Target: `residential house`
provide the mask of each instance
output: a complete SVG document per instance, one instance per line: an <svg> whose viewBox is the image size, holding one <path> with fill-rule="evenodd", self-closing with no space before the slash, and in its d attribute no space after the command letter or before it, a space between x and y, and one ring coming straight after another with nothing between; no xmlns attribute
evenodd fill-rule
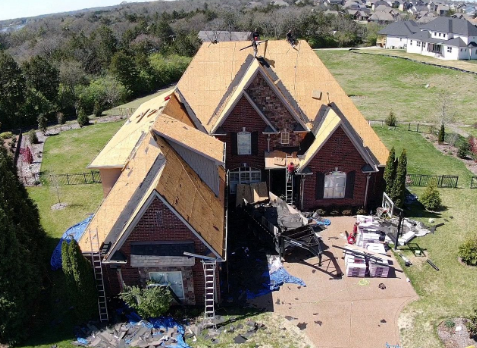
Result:
<svg viewBox="0 0 477 348"><path fill-rule="evenodd" d="M372 7L372 11L377 11L379 6L384 6L386 8L391 8L391 7L388 2L379 0L373 3L371 9ZM382 11L382 8L381 9Z"/></svg>
<svg viewBox="0 0 477 348"><path fill-rule="evenodd" d="M419 27L415 21L409 20L411 21L400 21L392 23L387 26L378 32L377 46L384 48L391 49L402 49L406 47L407 43L407 38L411 35L419 31Z"/></svg>
<svg viewBox="0 0 477 348"><path fill-rule="evenodd" d="M450 9L449 5L445 4L439 4L436 9L436 12L438 16L447 16L448 13Z"/></svg>
<svg viewBox="0 0 477 348"><path fill-rule="evenodd" d="M372 14L371 15L368 19L369 22L372 22L380 24L388 24L394 22L395 22L397 17L393 16L390 12L381 11L377 11Z"/></svg>
<svg viewBox="0 0 477 348"><path fill-rule="evenodd" d="M463 19L444 17L437 17L432 21L420 26L420 31L408 37L407 52L420 54L434 57L446 60L470 60L477 59L477 28L468 21Z"/></svg>
<svg viewBox="0 0 477 348"><path fill-rule="evenodd" d="M388 151L377 135L306 41L299 41L295 48L284 40L263 42L255 53L249 41L208 43L203 44L174 89L142 105L110 141L89 167L100 170L105 198L79 242L83 253L98 255L102 260L108 296L117 294L124 285L145 285L149 282L170 287L178 300L186 304L204 304L206 293L203 261L219 264L227 259L227 201L235 202L238 184L265 184L270 191L278 195L285 193L290 185L293 192L288 198L300 209L306 211L329 206L373 208L381 203L383 188L383 173ZM296 173L293 180L286 180L287 164L295 163ZM215 278L216 289L220 290L220 279Z"/></svg>
<svg viewBox="0 0 477 348"><path fill-rule="evenodd" d="M419 25L428 23L434 20L437 16L435 13L431 12L427 12L419 17L416 21Z"/></svg>

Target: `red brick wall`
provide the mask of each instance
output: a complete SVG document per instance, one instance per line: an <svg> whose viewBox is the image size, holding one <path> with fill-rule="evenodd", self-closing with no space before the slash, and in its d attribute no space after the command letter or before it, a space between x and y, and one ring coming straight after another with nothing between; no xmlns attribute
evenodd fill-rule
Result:
<svg viewBox="0 0 477 348"><path fill-rule="evenodd" d="M128 264L120 266L123 280L126 285L144 285L144 272L130 265L130 247L132 242L162 241L177 241L190 240L194 241L195 253L200 254L205 254L207 248L167 206L163 202L156 198L146 211L141 219L120 249L128 258ZM195 266L187 268L192 270L192 279L186 275L189 272L183 272L183 282L186 300L187 304L203 303L204 297L204 280L202 263L196 259ZM107 265L106 270L107 285L109 286L109 295L115 295L120 292L120 288L116 269L112 269ZM185 271L184 267L170 268L172 267L164 267L160 269L155 266L154 271ZM158 215L159 210L163 213L159 222ZM219 284L217 271L217 286ZM193 288L192 292L187 290Z"/></svg>
<svg viewBox="0 0 477 348"><path fill-rule="evenodd" d="M315 156L311 161L309 165L314 173L312 176L306 177L305 182L303 205L303 210L309 210L333 205L342 206L361 206L364 204L366 183L366 174L362 173L361 169L366 163L340 126ZM336 169L343 172L348 173L355 170L355 180L354 185L353 198L329 199L316 199L316 172L327 173ZM378 190L368 189L368 203L373 197L373 193L376 194ZM376 177L376 174L371 175ZM371 180L375 181L373 177Z"/></svg>
<svg viewBox="0 0 477 348"><path fill-rule="evenodd" d="M245 98L243 96L222 125L222 127L227 134L226 136L218 136L217 138L222 141L226 142L226 169L231 170L242 166L242 163L247 163L247 166L255 168L264 169L264 154L267 149L267 136L261 133L265 130L267 125L265 122ZM258 155L232 155L232 138L230 133L237 133L242 131L244 126L247 132L258 132Z"/></svg>
<svg viewBox="0 0 477 348"><path fill-rule="evenodd" d="M278 147L298 147L303 137L298 133L294 133L292 132L297 122L295 118L290 113L283 103L270 86L269 84L261 74L258 74L254 81L250 85L247 90L250 97L275 128L279 131L286 129L290 132L290 143L287 145L280 144L281 137L280 134L271 136L271 149Z"/></svg>

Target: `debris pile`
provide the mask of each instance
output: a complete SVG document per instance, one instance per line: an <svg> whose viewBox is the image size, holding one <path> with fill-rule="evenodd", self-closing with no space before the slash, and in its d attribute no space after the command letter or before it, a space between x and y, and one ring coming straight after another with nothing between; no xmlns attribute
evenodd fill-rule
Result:
<svg viewBox="0 0 477 348"><path fill-rule="evenodd" d="M184 328L172 318L168 317L164 317L150 320L151 321L141 320L139 322L119 323L113 326L109 326L101 329L91 323L78 329L77 334L77 341L73 342L72 345L79 346L104 348L125 347L171 347L186 348L190 347L184 342Z"/></svg>

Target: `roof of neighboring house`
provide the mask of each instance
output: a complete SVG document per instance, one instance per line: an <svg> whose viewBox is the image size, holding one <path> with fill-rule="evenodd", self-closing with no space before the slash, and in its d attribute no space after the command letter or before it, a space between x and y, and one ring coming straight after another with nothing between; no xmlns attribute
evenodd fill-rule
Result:
<svg viewBox="0 0 477 348"><path fill-rule="evenodd" d="M134 148L136 147L141 136L147 132L154 123L161 110L169 102L164 98L172 94L173 87L158 96L140 105L130 118L124 124L114 136L110 140L99 154L87 168L123 168Z"/></svg>
<svg viewBox="0 0 477 348"><path fill-rule="evenodd" d="M389 13L390 13L394 10L391 7L387 6L381 4L381 5L376 6L374 11L377 12L381 11Z"/></svg>
<svg viewBox="0 0 477 348"><path fill-rule="evenodd" d="M220 31L200 31L198 34L199 39L204 42L211 42L217 40L218 42L229 41L242 41L251 40L251 32L240 32Z"/></svg>
<svg viewBox="0 0 477 348"><path fill-rule="evenodd" d="M384 1L375 1L373 5L375 8L380 6L391 7L388 2Z"/></svg>
<svg viewBox="0 0 477 348"><path fill-rule="evenodd" d="M445 41L444 44L445 44L449 46L460 47L467 47L468 45L459 37Z"/></svg>
<svg viewBox="0 0 477 348"><path fill-rule="evenodd" d="M79 242L81 249L84 253L95 251L103 243L111 242L112 246L104 258L109 259L120 247L139 220L150 202L156 198L161 199L217 256L224 257L224 244L225 222L224 215L225 209L223 204L220 200L170 145L162 137L148 133L141 140L139 146L132 156L115 184L96 213ZM90 236L98 235L98 243L91 245Z"/></svg>
<svg viewBox="0 0 477 348"><path fill-rule="evenodd" d="M154 132L168 140L178 143L194 152L195 152L215 162L220 165L224 165L224 161L225 143L194 128L186 125L179 121L164 114L155 121L153 128Z"/></svg>
<svg viewBox="0 0 477 348"><path fill-rule="evenodd" d="M359 111L315 53L305 41L300 41L294 50L285 40L281 41L271 41L258 47L258 56L265 57L268 67L261 66L257 68L268 75L283 95L288 95L287 99L295 99L288 104L299 114L303 113L307 119L307 125L310 129L321 108L326 107L329 102L334 102L343 113L381 164L385 164L388 154L387 149ZM249 42L222 42L215 45L203 44L177 85L177 92L181 94L181 101L185 103L209 134L217 124L217 115L221 115L224 110L233 106L228 104L235 94L241 94L239 84L243 84L253 61L253 50L249 48L240 50L250 44ZM322 91L322 97L318 99L313 97L313 91Z"/></svg>
<svg viewBox="0 0 477 348"><path fill-rule="evenodd" d="M458 47L467 47L467 46L464 41L460 38L455 38L448 40L447 40L443 38L432 38L429 32L425 31L424 31L417 33L410 36L409 39L418 40L423 42L441 44L449 46Z"/></svg>
<svg viewBox="0 0 477 348"><path fill-rule="evenodd" d="M389 21L394 21L394 17L388 12L381 11L377 11L370 16L369 20L374 21L386 21L391 22Z"/></svg>
<svg viewBox="0 0 477 348"><path fill-rule="evenodd" d="M473 24L468 21L464 19L453 18L449 17L436 17L433 21L422 25L421 28L431 31L436 31L440 32L458 34L464 36L477 36L477 28Z"/></svg>

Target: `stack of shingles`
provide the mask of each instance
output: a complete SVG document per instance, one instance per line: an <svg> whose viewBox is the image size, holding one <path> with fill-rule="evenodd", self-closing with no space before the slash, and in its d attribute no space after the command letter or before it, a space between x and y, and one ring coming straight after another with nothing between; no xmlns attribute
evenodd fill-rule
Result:
<svg viewBox="0 0 477 348"><path fill-rule="evenodd" d="M164 341L168 344L173 344L177 342L176 338L178 334L177 327L165 329L163 328L158 329L154 328L147 321L141 321L135 325L123 323L117 324L113 327L108 327L100 330L93 325L87 324L89 335L86 339L80 339L72 344L79 346L85 346L102 348L111 347L124 347L128 346L133 347L159 347Z"/></svg>

